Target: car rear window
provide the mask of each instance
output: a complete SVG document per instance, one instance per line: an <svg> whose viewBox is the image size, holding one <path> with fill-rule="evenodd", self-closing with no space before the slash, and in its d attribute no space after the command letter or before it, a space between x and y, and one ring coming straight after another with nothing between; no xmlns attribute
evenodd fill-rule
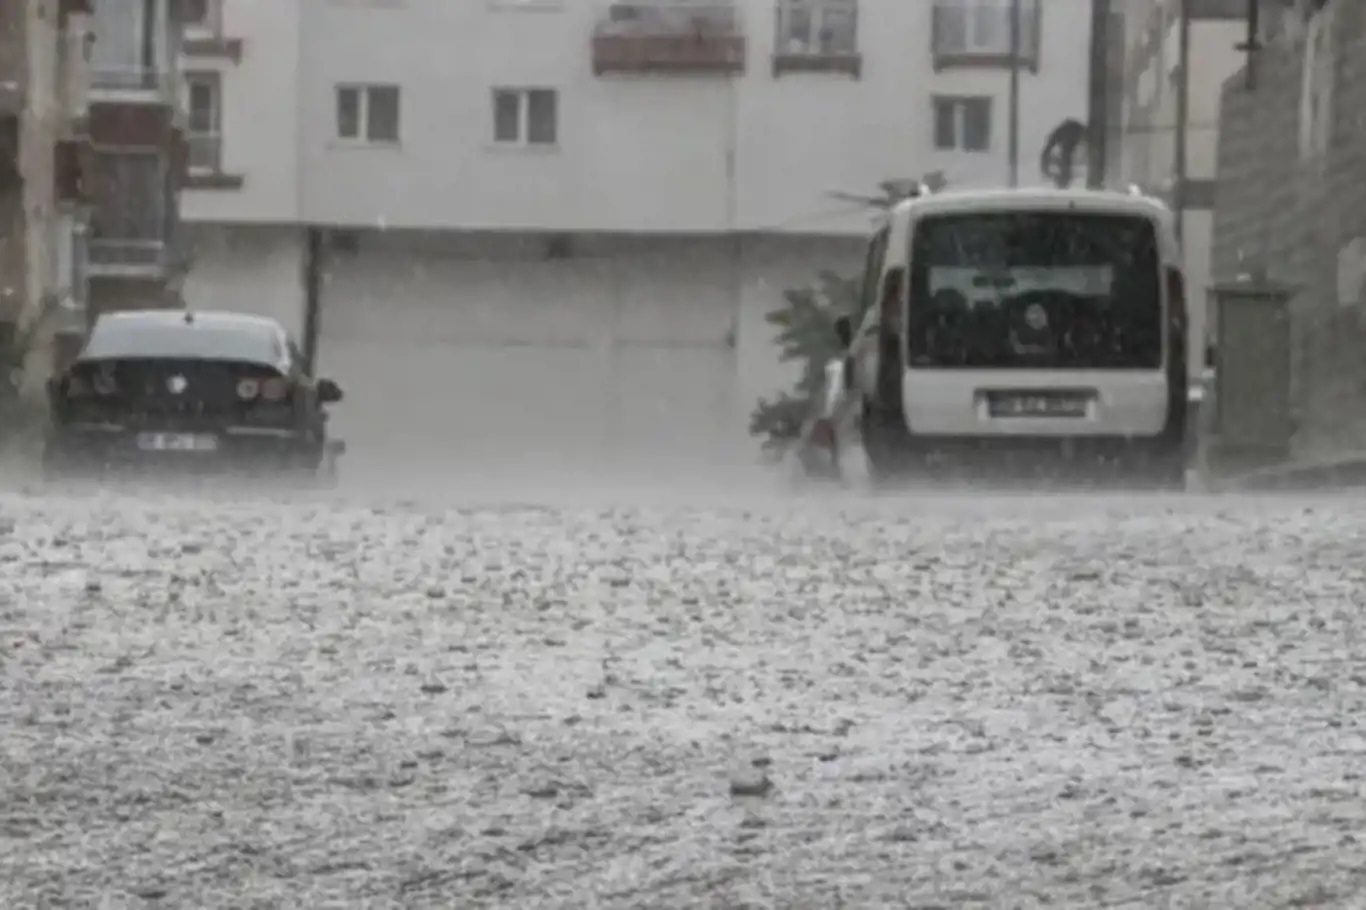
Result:
<svg viewBox="0 0 1366 910"><path fill-rule="evenodd" d="M98 321L82 353L84 359L167 358L233 360L264 364L277 364L284 354L278 335L268 325L202 321L190 322L162 320L106 319Z"/></svg>
<svg viewBox="0 0 1366 910"><path fill-rule="evenodd" d="M1154 221L1134 215L1064 211L998 211L924 217L916 226L911 251L910 366L998 368L1156 368L1162 360L1161 272Z"/></svg>

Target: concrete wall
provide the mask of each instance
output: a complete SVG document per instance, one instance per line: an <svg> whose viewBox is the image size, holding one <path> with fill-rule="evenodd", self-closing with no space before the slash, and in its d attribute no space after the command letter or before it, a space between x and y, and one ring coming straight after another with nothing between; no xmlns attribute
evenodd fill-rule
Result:
<svg viewBox="0 0 1366 910"><path fill-rule="evenodd" d="M1366 447L1366 288L1361 277L1366 266L1366 99L1366 7L1351 0L1332 0L1319 19L1326 31L1284 37L1272 44L1259 60L1256 89L1248 91L1240 74L1229 81L1223 89L1212 273L1224 280L1256 265L1264 266L1273 278L1299 287L1292 309L1293 397L1299 429L1295 443L1302 452L1319 452ZM1319 48L1307 53L1307 40L1319 33Z"/></svg>

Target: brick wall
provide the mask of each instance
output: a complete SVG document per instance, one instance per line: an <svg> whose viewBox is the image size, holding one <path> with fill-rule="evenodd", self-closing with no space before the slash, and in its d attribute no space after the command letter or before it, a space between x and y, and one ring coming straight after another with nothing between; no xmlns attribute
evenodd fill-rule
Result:
<svg viewBox="0 0 1366 910"><path fill-rule="evenodd" d="M1216 282L1232 279L1249 265L1263 265L1271 277L1299 289L1292 304L1292 398L1297 428L1295 448L1302 453L1324 454L1349 448L1366 448L1366 297L1344 302L1339 284L1339 260L1358 238L1366 238L1366 5L1354 0L1335 0L1327 11L1333 25L1328 40L1337 60L1330 71L1333 96L1324 155L1301 156L1302 93L1306 51L1304 36L1279 38L1258 56L1255 88L1248 90L1243 72L1235 75L1224 87L1221 106L1212 272Z"/></svg>

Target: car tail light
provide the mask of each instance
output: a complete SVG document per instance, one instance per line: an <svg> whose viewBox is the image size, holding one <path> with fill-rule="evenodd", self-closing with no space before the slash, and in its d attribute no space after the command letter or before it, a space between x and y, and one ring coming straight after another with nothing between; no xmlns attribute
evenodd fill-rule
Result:
<svg viewBox="0 0 1366 910"><path fill-rule="evenodd" d="M836 436L832 422L827 419L819 419L813 425L809 436L811 444L826 449L834 449L836 444Z"/></svg>
<svg viewBox="0 0 1366 910"><path fill-rule="evenodd" d="M237 384L236 392L239 398L245 401L253 400L260 392L260 383L254 379L242 379Z"/></svg>
<svg viewBox="0 0 1366 910"><path fill-rule="evenodd" d="M285 380L281 378L272 378L265 381L261 387L261 396L268 401L277 402L283 400L288 396L290 389L289 383Z"/></svg>

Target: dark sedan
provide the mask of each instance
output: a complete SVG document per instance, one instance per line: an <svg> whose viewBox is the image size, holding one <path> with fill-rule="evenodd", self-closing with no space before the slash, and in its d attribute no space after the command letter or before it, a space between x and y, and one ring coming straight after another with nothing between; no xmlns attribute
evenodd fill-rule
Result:
<svg viewBox="0 0 1366 910"><path fill-rule="evenodd" d="M271 319L237 313L146 310L101 315L74 361L48 382L51 421L44 452L44 467L49 476L118 468L187 469L265 469L330 478L343 445L328 438L325 406L341 400L343 394L335 382L310 376L296 347L280 324Z"/></svg>

